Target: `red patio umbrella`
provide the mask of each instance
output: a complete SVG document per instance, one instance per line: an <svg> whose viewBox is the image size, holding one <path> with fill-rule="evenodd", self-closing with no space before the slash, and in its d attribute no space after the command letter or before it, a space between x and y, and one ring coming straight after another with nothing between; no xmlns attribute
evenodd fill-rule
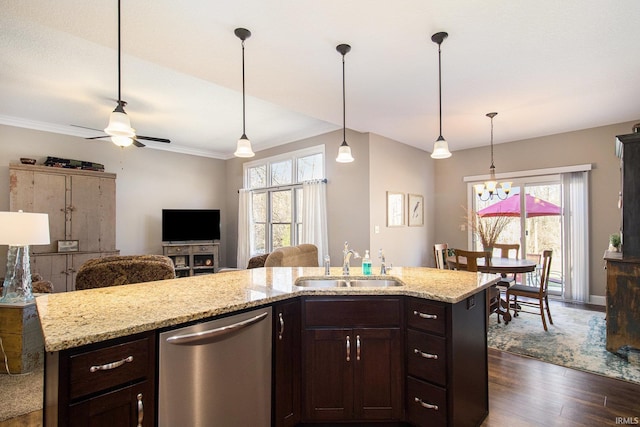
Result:
<svg viewBox="0 0 640 427"><path fill-rule="evenodd" d="M513 217L521 217L520 206L520 194L514 194L506 199L481 210L477 212L478 216L483 217L494 217L498 216ZM525 200L527 217L549 216L560 215L561 211L560 207L552 203L533 196L529 194L525 194Z"/></svg>

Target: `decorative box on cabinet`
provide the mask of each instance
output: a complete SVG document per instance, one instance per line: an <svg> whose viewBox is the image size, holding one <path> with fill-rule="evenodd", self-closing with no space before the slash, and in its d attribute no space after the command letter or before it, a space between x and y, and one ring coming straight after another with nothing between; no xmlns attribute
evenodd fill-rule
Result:
<svg viewBox="0 0 640 427"><path fill-rule="evenodd" d="M75 273L82 261L103 256L118 254L115 245L115 225L116 209L115 202L116 174L109 173L43 166L12 164L9 169L10 173L10 211L19 211L45 213L49 214L50 244L30 247L33 272L40 273L44 279L53 282L55 292L73 290ZM78 240L78 252L68 253L58 253L58 240Z"/></svg>
<svg viewBox="0 0 640 427"><path fill-rule="evenodd" d="M456 304L451 304L414 298L407 298L406 307L407 338L406 343L407 375L406 412L408 420L415 426L479 426L488 413L488 367L486 333L486 317L485 290Z"/></svg>
<svg viewBox="0 0 640 427"><path fill-rule="evenodd" d="M273 369L274 373L273 382L273 413L274 419L272 425L276 427L294 427L301 421L301 402L300 398L301 386L301 313L300 300L296 299L274 304L273 309Z"/></svg>
<svg viewBox="0 0 640 427"><path fill-rule="evenodd" d="M402 416L402 387L403 383L401 317L401 302L399 298L354 297L342 298L308 298L304 302L304 347L305 421L399 421Z"/></svg>
<svg viewBox="0 0 640 427"><path fill-rule="evenodd" d="M171 258L174 263L177 278L204 274L209 274L217 272L219 268L219 243L214 242L208 243L190 243L168 244L163 244L163 254Z"/></svg>
<svg viewBox="0 0 640 427"><path fill-rule="evenodd" d="M154 331L58 352L46 353L44 421L47 427L103 425L153 427L155 423L155 396L156 336Z"/></svg>

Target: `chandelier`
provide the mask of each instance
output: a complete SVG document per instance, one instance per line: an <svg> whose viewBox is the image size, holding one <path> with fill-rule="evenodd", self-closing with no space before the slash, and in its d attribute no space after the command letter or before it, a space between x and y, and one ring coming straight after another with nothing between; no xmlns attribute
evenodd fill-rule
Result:
<svg viewBox="0 0 640 427"><path fill-rule="evenodd" d="M492 112L485 115L491 119L491 156L490 175L488 180L481 184L473 185L480 200L485 201L492 199L495 196L501 200L506 199L511 189L512 181L498 183L495 176L495 170L493 154L493 118L499 113L495 112Z"/></svg>

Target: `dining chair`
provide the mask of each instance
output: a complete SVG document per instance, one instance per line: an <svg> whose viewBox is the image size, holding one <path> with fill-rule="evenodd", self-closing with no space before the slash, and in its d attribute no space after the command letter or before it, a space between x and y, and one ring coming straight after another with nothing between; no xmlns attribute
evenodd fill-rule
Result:
<svg viewBox="0 0 640 427"><path fill-rule="evenodd" d="M500 252L500 258L511 258L511 252L514 252L514 259L519 259L520 244L501 244L497 243L493 245L494 249L498 249ZM507 277L505 274L498 285L504 288L508 287L516 283L516 274L512 274L514 275Z"/></svg>
<svg viewBox="0 0 640 427"><path fill-rule="evenodd" d="M445 259L447 255L448 244L444 243L445 244L434 244L434 255L436 268L441 269L446 269L446 261Z"/></svg>
<svg viewBox="0 0 640 427"><path fill-rule="evenodd" d="M485 266L491 266L491 252L487 251L469 251L458 249L454 249L457 269L465 269L471 272L478 272L478 259L484 258ZM498 323L500 323L500 319L502 312L500 305L501 303L501 294L499 290L496 286L492 286L487 289L486 299L487 311L487 319L495 312L497 315ZM464 257L466 262L464 262L460 259Z"/></svg>
<svg viewBox="0 0 640 427"><path fill-rule="evenodd" d="M512 307L514 311L514 317L518 316L520 312L524 312L532 314L540 314L544 330L548 330L545 317L545 307L549 319L549 323L553 324L548 301L548 294L547 290L548 286L552 255L552 250L544 250L542 256L542 268L539 282L537 286L529 286L518 284L512 286L506 291L507 307L507 314L506 318L510 318L509 311ZM530 307L537 307L540 312L526 311L522 309L523 306ZM518 297L525 298L524 300L519 300ZM507 319L504 323L508 323Z"/></svg>
<svg viewBox="0 0 640 427"><path fill-rule="evenodd" d="M534 271L530 273L526 273L526 280L527 284L535 286L539 282L541 266L540 264L541 260L541 254L533 254L529 253L525 255L527 260L532 261L536 263L536 267ZM526 282L523 279L521 282L522 283Z"/></svg>

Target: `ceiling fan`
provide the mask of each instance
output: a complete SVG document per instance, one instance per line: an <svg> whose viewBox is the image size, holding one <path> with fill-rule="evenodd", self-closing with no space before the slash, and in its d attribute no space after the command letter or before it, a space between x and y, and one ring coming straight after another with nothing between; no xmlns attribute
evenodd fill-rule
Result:
<svg viewBox="0 0 640 427"><path fill-rule="evenodd" d="M118 0L118 94L117 105L111 114L108 126L103 130L107 135L85 138L86 139L98 139L110 137L113 143L122 147L126 147L133 144L137 147L145 147L145 144L141 143L139 139L147 140L157 142L170 143L170 139L136 135L135 129L131 127L130 121L124 109L128 102L122 100L121 93L121 25L120 0ZM74 125L73 126L99 131L99 130L82 126Z"/></svg>

